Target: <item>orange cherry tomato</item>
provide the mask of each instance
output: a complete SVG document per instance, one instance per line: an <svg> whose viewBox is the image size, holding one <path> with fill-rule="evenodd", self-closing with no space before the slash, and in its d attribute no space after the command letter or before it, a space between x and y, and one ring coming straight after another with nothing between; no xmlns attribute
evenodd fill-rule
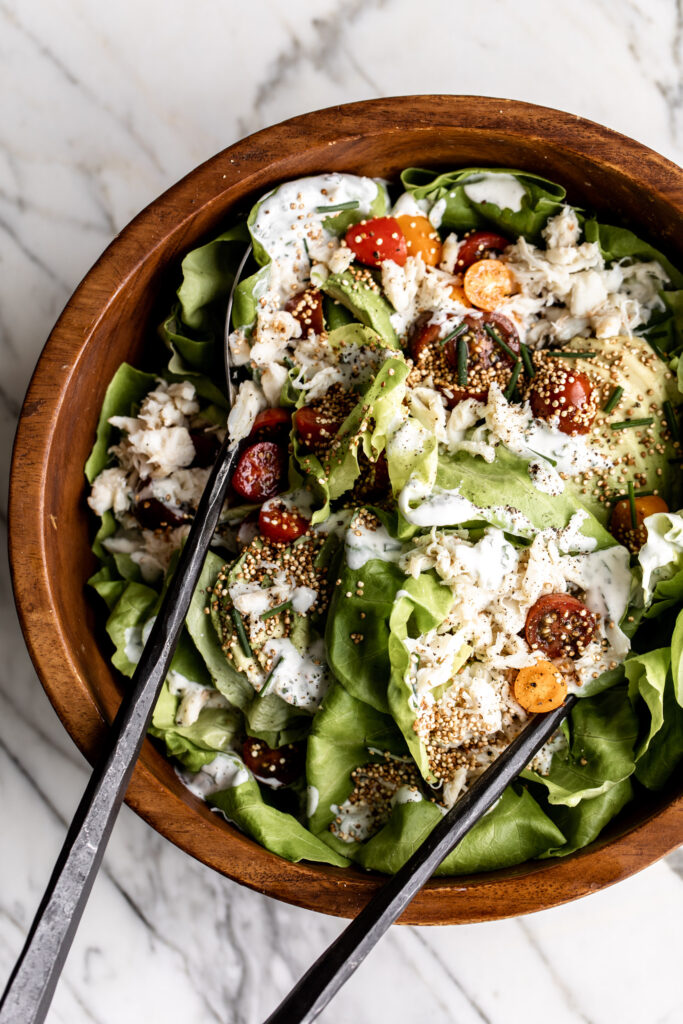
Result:
<svg viewBox="0 0 683 1024"><path fill-rule="evenodd" d="M465 293L463 285L455 282L450 289L450 294L454 300L464 306L471 308L472 304L468 299Z"/></svg>
<svg viewBox="0 0 683 1024"><path fill-rule="evenodd" d="M348 229L345 236L346 245L352 250L358 261L368 266L379 267L383 261L392 261L401 266L405 264L408 253L405 236L397 220L391 217L382 217L359 222Z"/></svg>
<svg viewBox="0 0 683 1024"><path fill-rule="evenodd" d="M463 285L466 298L477 308L486 311L494 311L514 290L514 277L507 265L496 259L484 259L474 262L465 272Z"/></svg>
<svg viewBox="0 0 683 1024"><path fill-rule="evenodd" d="M622 500L616 503L612 511L609 524L610 531L615 538L632 552L636 554L647 540L647 530L643 521L649 516L657 513L669 511L667 503L660 497L655 495L647 496L635 496L636 528L632 522L630 503L628 499Z"/></svg>
<svg viewBox="0 0 683 1024"><path fill-rule="evenodd" d="M439 235L427 217L419 216L401 215L396 219L405 237L408 256L414 256L421 255L426 266L436 266L441 260L442 245Z"/></svg>
<svg viewBox="0 0 683 1024"><path fill-rule="evenodd" d="M562 705L567 693L567 685L566 681L560 672L552 663L545 661L540 661L532 666L528 666L519 670L513 685L513 691L516 702L529 713L541 713L553 710Z"/></svg>

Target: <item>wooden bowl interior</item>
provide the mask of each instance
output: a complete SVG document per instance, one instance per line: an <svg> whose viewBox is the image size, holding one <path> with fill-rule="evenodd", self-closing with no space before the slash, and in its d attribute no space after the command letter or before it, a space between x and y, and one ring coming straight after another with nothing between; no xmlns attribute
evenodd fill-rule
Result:
<svg viewBox="0 0 683 1024"><path fill-rule="evenodd" d="M107 384L122 361L153 368L160 344L154 331L179 279L179 261L187 251L229 223L233 212L282 180L329 169L394 177L404 166L510 166L535 172L566 185L571 202L599 212L603 218L625 224L666 251L673 261L683 267L681 174L672 189L672 166L635 144L586 122L521 104L506 105L504 118L498 112L500 102L440 97L437 103L406 99L341 108L320 122L312 115L266 130L210 160L141 214L102 257L65 310L43 354L27 400L18 437L12 487L12 555L19 610L32 656L54 705L78 745L92 759L120 701L120 684L109 664L110 645L102 626L102 609L84 584L96 565L89 547L93 524L86 505L83 471ZM377 878L357 871L289 864L262 849L214 815L179 784L172 767L150 742L145 743L128 799L161 832L204 861L262 891L329 913L353 914L379 882ZM473 878L434 881L417 898L404 919L417 923L474 920L539 909L623 877L676 842L646 835L650 853L616 839L640 834L649 822L665 818L674 794L673 789L630 807L589 850L562 861L537 863ZM641 184L637 155L647 184Z"/></svg>

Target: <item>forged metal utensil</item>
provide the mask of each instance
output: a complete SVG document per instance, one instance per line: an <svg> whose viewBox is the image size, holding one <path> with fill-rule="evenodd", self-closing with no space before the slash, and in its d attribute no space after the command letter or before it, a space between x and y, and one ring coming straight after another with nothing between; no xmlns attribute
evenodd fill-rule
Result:
<svg viewBox="0 0 683 1024"><path fill-rule="evenodd" d="M245 442L231 442L227 433L204 491L173 576L131 682L109 732L108 743L103 759L94 769L73 820L25 944L0 1002L0 1024L40 1024L44 1019L94 881L127 788L160 691L167 674L207 552L220 517L228 486ZM252 247L246 249L230 291L226 321L229 325L235 289ZM234 394L226 329L225 352L226 377L230 406Z"/></svg>
<svg viewBox="0 0 683 1024"><path fill-rule="evenodd" d="M530 722L468 790L436 826L405 864L370 900L356 917L303 976L274 1012L267 1019L265 1024L311 1024L358 967L439 865L502 794L507 785L514 780L568 715L578 698L571 694L562 706L551 712L534 715Z"/></svg>

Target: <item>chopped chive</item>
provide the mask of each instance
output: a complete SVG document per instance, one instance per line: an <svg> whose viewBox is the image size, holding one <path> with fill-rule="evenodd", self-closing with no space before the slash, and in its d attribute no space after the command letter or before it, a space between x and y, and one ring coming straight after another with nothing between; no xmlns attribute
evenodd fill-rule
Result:
<svg viewBox="0 0 683 1024"><path fill-rule="evenodd" d="M546 353L548 356L560 358L586 359L593 358L598 354L592 351L583 352L559 350L547 350Z"/></svg>
<svg viewBox="0 0 683 1024"><path fill-rule="evenodd" d="M522 363L520 359L517 359L508 385L504 392L504 396L509 402L514 392L520 375L522 367Z"/></svg>
<svg viewBox="0 0 683 1024"><path fill-rule="evenodd" d="M557 461L553 459L546 455L539 453L532 449L529 449L533 454L542 459L550 463L554 468L558 465Z"/></svg>
<svg viewBox="0 0 683 1024"><path fill-rule="evenodd" d="M518 354L511 349L504 341L496 329L486 322L483 326L487 334L514 360L518 360Z"/></svg>
<svg viewBox="0 0 683 1024"><path fill-rule="evenodd" d="M279 605L268 610L261 614L260 619L265 620L270 618L281 612L292 608L292 601L288 600Z"/></svg>
<svg viewBox="0 0 683 1024"><path fill-rule="evenodd" d="M653 425L653 417L644 417L646 418L632 419L610 424L610 429L615 430L619 430L637 427Z"/></svg>
<svg viewBox="0 0 683 1024"><path fill-rule="evenodd" d="M620 401L624 391L623 387L617 385L613 390L603 408L603 412L608 413L614 410L614 409Z"/></svg>
<svg viewBox="0 0 683 1024"><path fill-rule="evenodd" d="M638 525L637 520L637 516L635 500L635 491L633 482L628 482L628 498L630 509L631 524L633 529L636 530Z"/></svg>
<svg viewBox="0 0 683 1024"><path fill-rule="evenodd" d="M671 402L668 400L663 403L663 410L671 434L674 441L680 441L680 431L677 417Z"/></svg>
<svg viewBox="0 0 683 1024"><path fill-rule="evenodd" d="M333 212L357 209L360 205L358 200L352 200L354 201L349 201L327 206L319 206L315 208L315 212L323 214Z"/></svg>
<svg viewBox="0 0 683 1024"><path fill-rule="evenodd" d="M669 355L664 353L656 342L650 338L646 338L647 342L654 352L663 362L667 362L669 358Z"/></svg>
<svg viewBox="0 0 683 1024"><path fill-rule="evenodd" d="M629 493L622 494L611 497L607 499L609 504L615 504L629 499ZM650 490L638 490L634 492L634 496L639 497L650 496L654 494L654 491Z"/></svg>
<svg viewBox="0 0 683 1024"><path fill-rule="evenodd" d="M237 608L233 606L230 612L236 631L240 646L243 652L246 657L253 657L253 652L247 635L242 617Z"/></svg>
<svg viewBox="0 0 683 1024"><path fill-rule="evenodd" d="M459 386L464 387L467 385L468 375L468 364L469 354L467 342L464 338L459 337L457 341L457 373Z"/></svg>
<svg viewBox="0 0 683 1024"><path fill-rule="evenodd" d="M284 365L289 369L298 369L297 365L290 357L285 355L283 358Z"/></svg>
<svg viewBox="0 0 683 1024"><path fill-rule="evenodd" d="M283 659L282 654L269 671L259 692L259 696L264 696L269 688L275 672Z"/></svg>
<svg viewBox="0 0 683 1024"><path fill-rule="evenodd" d="M530 379L534 377L536 372L530 352L526 344L522 343L520 345L521 355L527 375Z"/></svg>
<svg viewBox="0 0 683 1024"><path fill-rule="evenodd" d="M448 341L458 337L462 334L467 330L467 325L463 321L451 332L439 340L439 345L442 346Z"/></svg>

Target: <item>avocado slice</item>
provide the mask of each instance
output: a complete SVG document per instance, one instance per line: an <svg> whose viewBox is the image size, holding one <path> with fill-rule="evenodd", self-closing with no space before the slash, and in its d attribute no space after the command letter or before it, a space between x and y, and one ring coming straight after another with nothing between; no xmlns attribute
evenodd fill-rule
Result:
<svg viewBox="0 0 683 1024"><path fill-rule="evenodd" d="M590 445L608 457L614 465L608 470L584 479L579 477L565 481L566 492L572 494L604 524L608 522L613 504L608 500L626 493L629 481L633 480L636 490L655 491L665 499L671 508L679 507L681 496L681 480L680 465L669 461L682 453L679 447L674 447L663 411L664 401L670 401L674 407L682 400L674 375L643 338L635 336L604 339L578 339L566 347L589 350L597 355L584 364L594 384L599 387L598 403L599 410L589 438ZM652 417L651 428L628 428L614 430L611 425L630 420ZM616 386L623 387L623 392L616 407L608 414L602 410Z"/></svg>
<svg viewBox="0 0 683 1024"><path fill-rule="evenodd" d="M352 267L340 274L331 274L321 286L322 291L331 298L345 307L363 324L373 329L381 336L388 348L400 349L398 337L389 319L394 309L378 290L376 286L357 277L358 271Z"/></svg>

